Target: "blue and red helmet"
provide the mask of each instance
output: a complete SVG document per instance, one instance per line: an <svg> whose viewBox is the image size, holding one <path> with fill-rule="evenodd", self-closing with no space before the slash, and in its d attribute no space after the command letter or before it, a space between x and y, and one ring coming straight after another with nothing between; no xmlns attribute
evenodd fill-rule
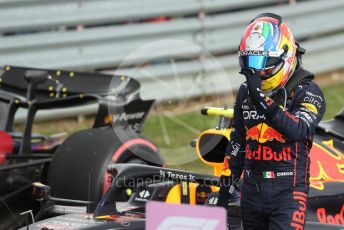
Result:
<svg viewBox="0 0 344 230"><path fill-rule="evenodd" d="M239 60L241 68L246 67L254 69L261 77L262 81L262 92L273 92L277 89L282 88L293 73L296 67L297 62L296 51L297 47L293 36L288 27L282 22L282 18L276 14L267 13L259 15L253 19L245 31L239 47Z"/></svg>

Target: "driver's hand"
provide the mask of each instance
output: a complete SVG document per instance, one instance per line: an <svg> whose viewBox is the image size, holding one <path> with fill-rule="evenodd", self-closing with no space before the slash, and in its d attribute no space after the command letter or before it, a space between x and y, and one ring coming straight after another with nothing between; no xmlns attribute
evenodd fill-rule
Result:
<svg viewBox="0 0 344 230"><path fill-rule="evenodd" d="M249 94L253 102L256 107L262 114L266 114L272 111L278 105L275 105L273 100L265 95L263 93L261 89L261 80L260 76L256 73L254 69L250 68L242 68L240 72L239 73L244 75L246 77Z"/></svg>
<svg viewBox="0 0 344 230"><path fill-rule="evenodd" d="M256 72L254 69L245 67L244 69L243 67L239 73L245 76L245 77L247 81L248 87L250 91L250 93L255 93L261 91L261 78Z"/></svg>

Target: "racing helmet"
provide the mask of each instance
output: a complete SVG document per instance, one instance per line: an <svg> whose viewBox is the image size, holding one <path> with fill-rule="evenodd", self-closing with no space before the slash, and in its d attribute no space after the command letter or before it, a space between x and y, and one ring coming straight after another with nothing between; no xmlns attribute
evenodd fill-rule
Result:
<svg viewBox="0 0 344 230"><path fill-rule="evenodd" d="M278 15L270 13L265 13L257 16L252 20L245 31L240 43L238 55L239 55L240 68L246 67L254 69L257 74L261 77L262 83L261 88L264 94L272 94L285 85L289 78L293 73L297 64L297 59L296 54L297 50L297 46L293 36L288 27L282 22L282 18Z"/></svg>

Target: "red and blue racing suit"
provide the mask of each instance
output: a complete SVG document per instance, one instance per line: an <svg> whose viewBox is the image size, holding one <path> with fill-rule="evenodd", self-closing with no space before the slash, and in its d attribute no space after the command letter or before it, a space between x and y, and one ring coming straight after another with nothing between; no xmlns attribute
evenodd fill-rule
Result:
<svg viewBox="0 0 344 230"><path fill-rule="evenodd" d="M272 110L265 114L257 111L255 103L253 103L246 83L242 84L238 92L234 109L235 116L233 120L230 145L228 145L226 154L230 155L228 164L234 178L239 178L244 171L243 182L241 189L241 212L244 229L303 229L306 218L306 212L307 196L309 188L309 176L310 160L309 155L316 127L322 118L325 111L325 102L324 97L320 89L313 81L309 80L300 84L286 99L284 109L279 106L272 100L267 104L274 106ZM226 207L230 198L229 187L225 185L226 180L221 178L223 184L220 189L218 205Z"/></svg>

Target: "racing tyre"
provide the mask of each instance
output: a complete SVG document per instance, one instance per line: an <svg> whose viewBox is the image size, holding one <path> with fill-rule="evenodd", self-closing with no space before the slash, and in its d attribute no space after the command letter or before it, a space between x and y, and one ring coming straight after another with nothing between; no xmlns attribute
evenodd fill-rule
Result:
<svg viewBox="0 0 344 230"><path fill-rule="evenodd" d="M88 200L98 202L111 183L112 176L105 171L110 163L131 163L146 164L160 166L163 164L163 159L155 146L149 141L143 138L136 133L118 129L115 131L107 127L107 129L91 129L81 131L72 135L58 148L48 169L47 184L52 187L52 195L59 198L83 200Z"/></svg>

